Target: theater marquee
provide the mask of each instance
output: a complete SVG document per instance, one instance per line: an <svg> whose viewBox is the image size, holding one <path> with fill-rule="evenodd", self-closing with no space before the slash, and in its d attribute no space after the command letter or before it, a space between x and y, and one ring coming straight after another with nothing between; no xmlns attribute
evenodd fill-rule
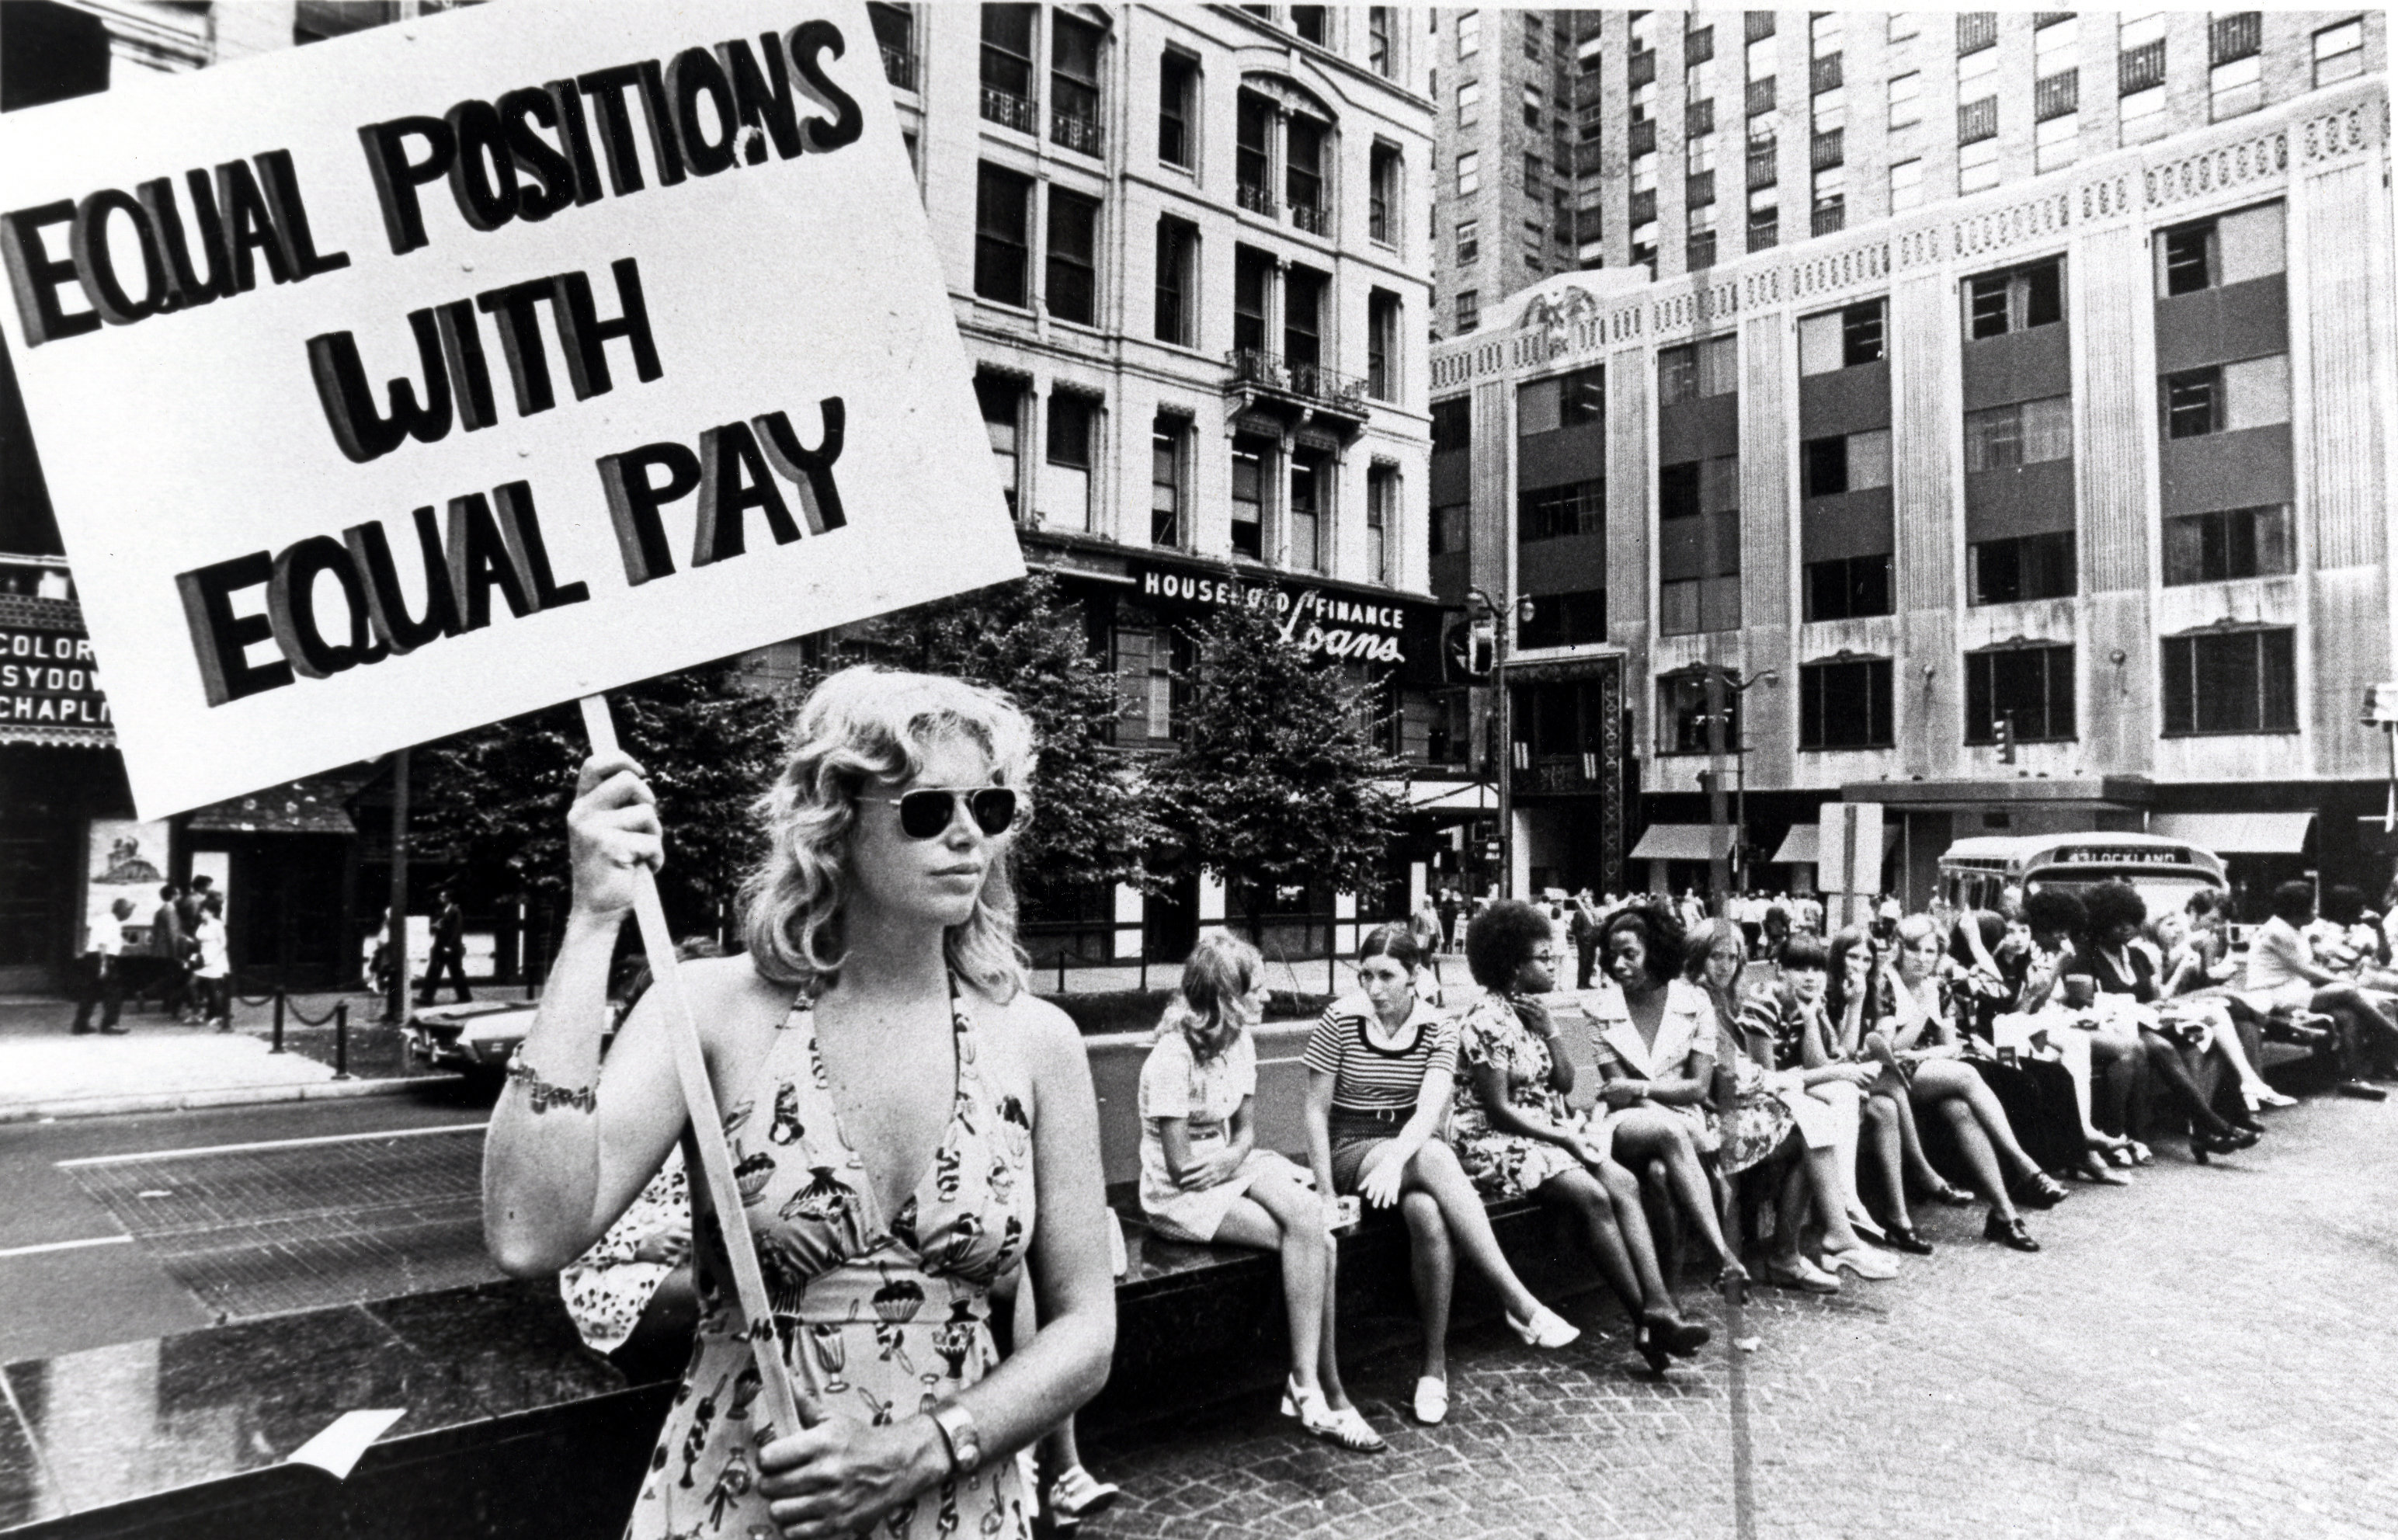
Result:
<svg viewBox="0 0 2398 1540"><path fill-rule="evenodd" d="M5 601L0 613L0 742L93 748L113 748L115 742L109 709L84 628L72 605L53 601L18 598Z"/></svg>

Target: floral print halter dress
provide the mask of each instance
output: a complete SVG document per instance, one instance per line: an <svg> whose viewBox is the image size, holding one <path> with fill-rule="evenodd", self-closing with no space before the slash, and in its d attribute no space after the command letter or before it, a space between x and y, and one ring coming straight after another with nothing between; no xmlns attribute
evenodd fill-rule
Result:
<svg viewBox="0 0 2398 1540"><path fill-rule="evenodd" d="M981 1379L998 1358L988 1324L990 1285L1025 1255L1034 1218L1030 1122L1022 1103L986 1086L973 1015L952 983L955 1101L934 1162L895 1214L884 1216L864 1166L839 1127L809 998L796 999L748 1090L723 1114L748 1229L764 1277L782 1359L796 1390L830 1412L882 1425L909 1417ZM771 1540L778 1534L755 1469L764 1403L706 1184L694 1182L695 1278L703 1307L692 1361L667 1419L626 1531L627 1540ZM870 1533L895 1540L1029 1536L1031 1496L1015 1459L996 1459L893 1510Z"/></svg>

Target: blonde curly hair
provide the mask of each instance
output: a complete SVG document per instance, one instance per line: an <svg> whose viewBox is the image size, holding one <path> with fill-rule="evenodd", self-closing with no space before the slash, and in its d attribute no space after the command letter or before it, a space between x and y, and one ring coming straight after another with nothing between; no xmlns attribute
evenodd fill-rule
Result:
<svg viewBox="0 0 2398 1540"><path fill-rule="evenodd" d="M790 758L756 807L769 837L769 850L743 885L743 932L759 976L778 985L815 990L833 981L844 958L841 917L855 879L849 861L859 797L874 779L906 780L919 776L934 745L961 735L990 758L992 783L1028 790L1038 755L1031 723L1005 693L956 679L863 665L825 678L800 707L789 732ZM1029 960L1017 941L1011 830L990 866L971 918L949 930L943 946L950 967L994 1000L1006 1002L1024 987ZM1031 804L1020 796L1017 829L1024 828Z"/></svg>

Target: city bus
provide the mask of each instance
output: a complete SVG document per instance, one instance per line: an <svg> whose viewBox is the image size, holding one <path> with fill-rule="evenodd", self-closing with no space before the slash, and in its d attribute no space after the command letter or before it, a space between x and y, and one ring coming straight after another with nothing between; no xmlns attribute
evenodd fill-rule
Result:
<svg viewBox="0 0 2398 1540"><path fill-rule="evenodd" d="M1940 891L1953 909L1997 909L2001 889L2009 883L2020 885L2027 895L2048 886L2075 890L2109 881L2126 881L2141 894L2151 916L2184 910L2192 893L2205 888L2222 895L2230 890L2223 862L2214 852L2188 842L2145 833L2081 832L2036 835L1971 837L1954 842L1939 859Z"/></svg>

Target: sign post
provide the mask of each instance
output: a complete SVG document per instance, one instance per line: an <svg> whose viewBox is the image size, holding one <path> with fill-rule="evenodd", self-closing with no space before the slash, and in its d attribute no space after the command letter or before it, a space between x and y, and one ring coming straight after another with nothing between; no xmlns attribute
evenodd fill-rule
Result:
<svg viewBox="0 0 2398 1540"><path fill-rule="evenodd" d="M135 802L148 820L577 698L596 749L613 745L604 690L1021 575L1024 570L865 9L856 0L720 0L708 8L582 0L445 12L109 96L58 102L0 120L0 319L70 556ZM637 910L715 1210L729 1223L744 1211L653 881L644 872ZM729 1245L734 1282L776 1427L800 1426L755 1255ZM80 658L41 658L67 698Z"/></svg>
<svg viewBox="0 0 2398 1540"><path fill-rule="evenodd" d="M1819 813L1817 881L1827 908L1826 927L1833 932L1871 920L1870 902L1879 886L1883 847L1883 806L1878 803L1827 803Z"/></svg>

